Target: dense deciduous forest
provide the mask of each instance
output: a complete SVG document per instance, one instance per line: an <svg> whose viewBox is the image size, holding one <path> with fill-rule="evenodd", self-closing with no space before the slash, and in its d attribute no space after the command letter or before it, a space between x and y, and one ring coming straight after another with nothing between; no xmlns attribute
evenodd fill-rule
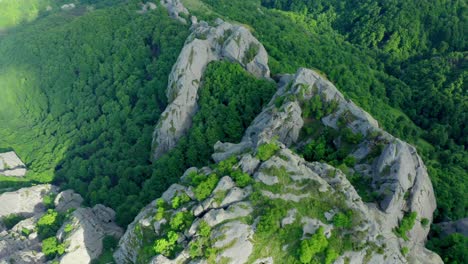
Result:
<svg viewBox="0 0 468 264"><path fill-rule="evenodd" d="M0 99L0 150L14 149L27 164L30 171L25 180L0 177L0 188L40 182L54 182L66 188L72 188L84 196L88 204L103 203L116 209L119 223L127 225L144 205L158 196L190 166L203 166L209 163L213 145L217 140L236 142L275 89L274 83L254 79L239 66L226 63L213 63L208 67L199 96L200 107L189 134L181 140L177 147L153 164L149 162L152 131L167 103L165 93L168 75L189 32L189 27L169 18L162 8L143 14L135 12L140 8L138 1L117 5L115 1L81 1L82 4L93 4L97 10L78 8L70 12L45 12L47 4L56 9L65 1L30 1L20 6L16 1L0 1L0 81L2 92ZM438 206L435 216L436 222L459 219L467 216L467 187L468 156L465 149L468 142L467 45L467 7L464 1L397 0L387 1L351 1L265 0L259 1L187 0L185 4L200 18L208 20L218 17L247 24L269 52L272 74L293 73L300 67L318 68L348 97L374 116L387 131L415 145L423 156L435 189ZM436 250L453 247L454 254L447 254L448 261L456 261L462 239L456 237L440 240L436 231L429 245Z"/></svg>

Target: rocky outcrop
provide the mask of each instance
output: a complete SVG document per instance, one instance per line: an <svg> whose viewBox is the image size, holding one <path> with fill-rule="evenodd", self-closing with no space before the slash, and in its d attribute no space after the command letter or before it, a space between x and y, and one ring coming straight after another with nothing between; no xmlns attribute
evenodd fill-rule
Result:
<svg viewBox="0 0 468 264"><path fill-rule="evenodd" d="M169 77L167 96L170 103L162 114L153 136L153 159L156 159L175 146L179 138L183 136L191 126L192 118L197 110L197 94L201 84L204 71L210 62L224 59L241 64L250 73L260 78L269 78L268 57L264 48L245 27L218 20L216 26L210 26L205 22L200 22L193 26L193 32L188 38Z"/></svg>
<svg viewBox="0 0 468 264"><path fill-rule="evenodd" d="M58 232L58 237L68 246L65 255L60 258L60 263L67 264L91 263L91 260L98 258L102 252L103 246L102 240L106 236L113 236L120 239L124 231L114 223L115 217L115 212L111 209L99 204L91 208L79 208L73 212L70 218ZM67 233L64 230L66 225L71 225L72 230Z"/></svg>
<svg viewBox="0 0 468 264"><path fill-rule="evenodd" d="M189 11L184 7L180 0L161 0L160 2L163 6L167 8L168 12L171 17L180 21L185 24L186 23L187 23L186 19L184 17L187 17L189 15ZM185 16L183 17L180 16Z"/></svg>
<svg viewBox="0 0 468 264"><path fill-rule="evenodd" d="M435 201L431 183L424 165L415 148L380 129L376 120L341 94L332 84L318 73L308 69L299 69L295 75L284 75L281 79L277 93L247 129L241 142L237 144L217 142L215 146L214 160L225 170L227 159L237 158L229 173L220 172L221 168L201 169L191 168L182 177L180 183L172 186L162 197L165 202L154 201L140 213L125 234L115 255L118 264L134 262L143 248L147 247L139 237L154 233L154 239L164 237L168 230L160 227L171 222L178 213L187 212L194 218L191 225L180 231L178 245L184 248L171 259L162 255L155 256L150 263L176 263L180 262L205 263L203 257L188 254L190 246L200 240L200 224L205 223L212 228L208 246L216 249L216 262L225 261L229 263L260 263L264 260L270 263L284 261L275 259L278 254L256 253L282 249L286 255L297 250L293 244L285 243L280 249L269 247L277 242L277 236L271 236L269 243L261 243L256 235L264 217L275 218L285 233L294 232L288 228L302 228L302 233L296 241L306 239L322 227L327 238L350 235L355 250L345 250L333 263L442 263L441 258L423 247L429 228L420 223L423 219L430 224L435 206ZM306 122L319 122L321 126L336 130L338 135L334 141L338 148L347 140L343 131L353 136L353 141L345 143L351 156L357 163L347 170L361 172L371 179L369 188L379 195L373 202L364 202L344 172L324 163L307 161L287 148L302 146L310 140L300 136ZM218 174L219 181L207 198L200 200L195 199L196 187L189 180L194 175L205 175L206 179ZM409 237L404 239L395 232L402 220L410 212L415 212L417 216L413 227L405 233ZM316 119L304 115L311 100L320 99L323 115ZM278 150L269 157L260 159L257 153L264 143L276 142ZM255 183L247 186L238 186L239 171L248 174ZM170 208L173 198L184 194L190 198L177 208ZM169 98L177 99L185 87L174 85L168 91ZM350 221L345 228L338 226L341 220L336 220L337 215ZM155 220L155 215L161 210L166 210L162 219ZM320 207L326 205L323 211L306 207L313 204ZM268 213L280 204L276 212L281 217ZM204 57L210 58L210 53L203 53ZM195 103L196 94L191 94L192 98ZM264 203L270 205L266 207L259 206ZM380 145L381 151L375 149Z"/></svg>
<svg viewBox="0 0 468 264"><path fill-rule="evenodd" d="M70 209L75 209L80 207L83 201L83 198L72 190L67 190L59 193L54 200L55 208L58 212L65 212Z"/></svg>
<svg viewBox="0 0 468 264"><path fill-rule="evenodd" d="M24 217L29 217L37 215L44 213L46 209L44 203L44 197L51 193L56 193L57 189L56 187L48 184L43 185L38 185L31 187L27 188L23 188L13 192L7 192L0 195L0 218L11 215L21 215Z"/></svg>
<svg viewBox="0 0 468 264"><path fill-rule="evenodd" d="M10 152L0 153L0 175L11 176L21 177L25 175L27 171L25 164L20 159L15 152L11 151Z"/></svg>
<svg viewBox="0 0 468 264"><path fill-rule="evenodd" d="M55 210L65 215L66 219L56 236L59 242L65 245L65 254L56 260L63 264L80 263L89 263L100 255L102 251L102 241L105 236L112 236L119 238L124 231L114 223L115 214L113 210L102 205L97 205L92 208L81 208L82 197L70 190L57 194L55 201ZM46 263L46 259L42 251L41 241L38 237L36 225L39 219L45 214L47 209L44 203L45 197L54 197L57 193L57 187L50 185L39 185L28 188L24 188L14 192L3 193L0 197L0 219L13 215L20 215L22 220L9 229L0 224L0 264L7 263ZM75 210L70 214L71 209Z"/></svg>

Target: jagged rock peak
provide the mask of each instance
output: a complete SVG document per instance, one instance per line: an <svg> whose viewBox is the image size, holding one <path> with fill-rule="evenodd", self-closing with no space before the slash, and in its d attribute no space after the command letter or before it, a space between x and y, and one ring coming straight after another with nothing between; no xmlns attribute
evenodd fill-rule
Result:
<svg viewBox="0 0 468 264"><path fill-rule="evenodd" d="M118 263L133 263L146 246L145 239L169 238L167 226L178 216L185 215L191 221L185 228L177 232L177 244L183 248L174 255L166 252L147 261L151 263L205 263L207 256L193 251L201 243L209 243L200 247L214 247L215 256L209 257L217 262L242 263L282 262L273 251L282 249L284 256L296 252L293 248L294 242L287 242L280 248L269 248L269 244L273 245L279 235L270 236L271 242L257 244L261 237L256 236L263 230L260 223L276 214L282 215L276 220L290 237L294 233L287 228L300 228L303 234L296 238L296 244L320 230L328 239L349 234L354 242L353 250L346 250L338 255L333 263L442 263L440 257L424 248L424 244L436 205L432 186L423 163L415 148L380 129L376 120L340 93L335 86L319 73L308 69L299 69L295 75L284 75L278 85L278 90L270 102L254 120L239 144L217 142L214 147L216 152L212 158L219 164L208 168L191 168L182 176L179 184L174 184L162 195L162 199L155 200L140 213L124 235L115 256ZM337 137L334 141L338 148L346 139L343 131L353 136L353 143L347 143L350 154L357 162L348 169L363 174L369 180L367 188L378 194L374 200L365 202L348 178L353 175L324 163L306 161L287 147L299 148L308 142L308 138L300 135L311 121L317 126L337 130ZM343 230L337 216L343 218L343 214L348 214L351 224ZM320 105L320 115L310 116L311 103ZM410 230L397 231L403 221L413 221ZM204 188L199 188L199 183L212 184L210 193L201 195ZM203 238L201 229L206 230L206 224L210 227L211 232L208 238ZM319 210L304 207L311 205L327 207ZM282 210L271 212L272 202ZM262 203L270 204L263 208ZM414 220L408 220L413 214Z"/></svg>
<svg viewBox="0 0 468 264"><path fill-rule="evenodd" d="M241 64L250 73L260 78L269 78L270 72L268 65L268 56L264 47L245 27L228 23L218 19L215 26L210 26L205 22L201 22L192 26L193 32L188 38L170 74L166 93L170 103L162 114L153 135L153 160L158 158L176 145L178 139L184 135L191 126L192 118L197 110L197 94L200 87L203 74L208 64L213 61L226 60Z"/></svg>

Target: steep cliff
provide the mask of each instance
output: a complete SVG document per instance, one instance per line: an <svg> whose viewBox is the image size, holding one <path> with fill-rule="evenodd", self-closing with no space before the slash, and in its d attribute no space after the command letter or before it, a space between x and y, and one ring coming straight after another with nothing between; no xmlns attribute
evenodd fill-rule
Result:
<svg viewBox="0 0 468 264"><path fill-rule="evenodd" d="M118 263L286 263L293 263L313 259L336 263L442 263L438 256L423 247L436 205L431 183L423 163L413 147L380 129L376 120L342 95L334 86L317 72L307 69L299 69L295 75L284 75L278 85L278 90L269 104L247 129L241 142L237 144L217 142L213 158L217 164L199 169L191 168L182 176L179 184L172 185L161 197L147 206L127 229L114 256ZM338 169L322 162L308 162L297 153L313 138L305 131L312 127L317 131L328 128L336 132L334 141L338 148L345 148L354 161L349 167ZM367 191L373 193L372 199L364 202L350 178L361 177L357 182L368 182ZM312 251L315 239L322 236L323 247ZM321 107L309 103L318 99Z"/></svg>

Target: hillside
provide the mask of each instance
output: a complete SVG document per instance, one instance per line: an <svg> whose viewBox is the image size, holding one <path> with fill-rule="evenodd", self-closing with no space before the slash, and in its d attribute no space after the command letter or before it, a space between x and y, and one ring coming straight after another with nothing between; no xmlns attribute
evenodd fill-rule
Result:
<svg viewBox="0 0 468 264"><path fill-rule="evenodd" d="M12 11L0 16L5 21L0 37L0 71L2 94L0 101L0 152L18 154L23 176L0 175L0 192L8 197L17 188L52 182L51 198L61 190L72 189L83 204L78 215L59 209L57 199L51 210L29 213L7 209L1 216L3 235L14 240L0 246L0 253L22 263L30 253L11 255L17 238L26 237L31 242L22 246L23 252L35 252L36 261L55 260L68 263L77 256L79 261L105 263L114 257L117 263L172 263L172 259L188 263L232 263L349 263L456 263L463 260L467 240L458 227L447 233L452 222L466 217L466 187L468 160L465 149L468 117L466 78L466 5L457 0L429 11L430 1L415 1L421 8L415 16L408 15L416 3L320 1L255 1L167 0L156 3L93 1L44 1L20 7L4 2ZM62 232L68 222L87 214L92 206L95 213L105 210L126 231L117 246L116 240L123 232L107 232L105 227L82 232L98 232L100 238L89 245L83 240L87 249L100 245L98 251L75 252L70 245L74 239ZM39 219L61 210L53 231L38 240L16 224L25 217L34 235ZM41 241L57 241L51 254L39 255ZM444 27L444 22L452 25L449 33ZM443 258L424 248L426 244ZM446 20L434 22L436 18L445 16Z"/></svg>

